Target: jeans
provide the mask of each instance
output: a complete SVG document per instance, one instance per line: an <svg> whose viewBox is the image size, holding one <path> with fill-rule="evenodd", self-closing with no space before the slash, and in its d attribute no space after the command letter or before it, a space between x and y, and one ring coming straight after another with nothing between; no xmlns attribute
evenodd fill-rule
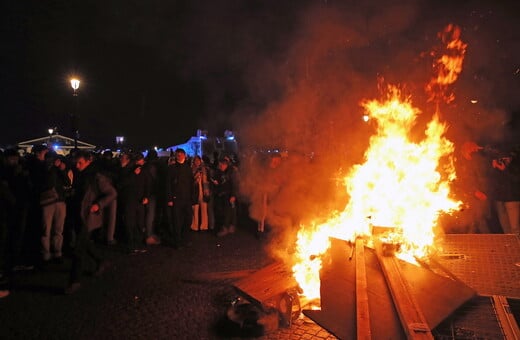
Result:
<svg viewBox="0 0 520 340"><path fill-rule="evenodd" d="M154 224L156 215L157 203L157 197L155 196L149 196L149 201L146 207L145 208L145 222L146 236L151 236L155 234L154 229Z"/></svg>
<svg viewBox="0 0 520 340"><path fill-rule="evenodd" d="M41 238L42 253L43 259L46 261L51 259L51 250L55 251L53 256L57 258L62 256L63 236L63 232L66 214L66 206L65 202L57 202L44 206L42 209L43 231ZM52 250L51 247L51 242L52 244Z"/></svg>

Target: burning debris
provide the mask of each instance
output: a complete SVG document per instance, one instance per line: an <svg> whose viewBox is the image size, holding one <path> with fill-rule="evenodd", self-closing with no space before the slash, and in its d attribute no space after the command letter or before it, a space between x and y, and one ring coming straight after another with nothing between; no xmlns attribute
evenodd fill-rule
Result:
<svg viewBox="0 0 520 340"><path fill-rule="evenodd" d="M463 304L475 296L476 292L465 284L437 261L436 237L442 233L438 224L441 215L459 211L462 204L453 194L450 187L456 176L453 153L455 149L454 143L446 137L448 125L440 119L440 104L453 102L455 97L449 88L457 79L461 72L467 45L462 41L460 28L450 24L438 35L443 45L431 53L435 75L425 87L428 102L436 103L435 112L424 112L415 105L403 86L381 86L385 91L380 100L362 100L365 121L375 125L376 133L371 137L363 159L364 163L354 165L344 178L344 186L349 199L343 210L332 213L328 217L299 225L293 258L287 261L290 270L283 264L283 271L268 267L234 286L249 300L260 306L275 308L282 315L292 308L280 305L289 290L299 289L298 306L307 306L310 301L320 306L321 310L304 310L305 314L341 339L364 338L433 338L432 329ZM455 260L465 260L465 255L454 255ZM293 275L295 282L288 280L288 272Z"/></svg>
<svg viewBox="0 0 520 340"><path fill-rule="evenodd" d="M414 136L414 130L421 110L413 105L411 97L405 95L397 86L388 86L383 100L366 100L361 103L367 116L377 123L377 133L370 138L370 145L364 156L365 163L354 166L344 181L349 200L344 210L323 223L302 226L298 234L296 263L293 267L294 274L305 295L311 298L319 298L319 271L321 267L320 255L325 253L330 246L329 237L353 241L359 236L368 237L367 245L374 247L374 243L381 242L384 252L415 262L414 258L426 257L433 249L439 215L456 211L462 204L450 195L450 184L456 177L451 156L454 150L454 144L444 136L448 126L440 121L438 112L433 113L430 121L425 126L422 137ZM442 96L456 79L461 70L466 46L460 39L460 28L450 25L439 35L448 54L437 57L435 67L437 74L427 87L428 91L439 93L438 97L450 102L454 96ZM375 229L388 228L383 235L373 238Z"/></svg>
<svg viewBox="0 0 520 340"><path fill-rule="evenodd" d="M438 275L428 269L401 261L398 257L414 263L428 257L435 249L434 243L438 219L441 213L450 213L459 209L461 202L453 198L450 192L450 184L456 177L452 156L455 145L445 137L447 126L440 119L438 111L434 112L420 137L413 133L417 128L417 117L422 113L397 86L388 86L382 100L366 100L362 102L366 117L377 123L377 133L370 138L370 145L364 156L365 163L354 166L344 181L349 200L344 210L323 223L301 226L297 241L296 262L293 267L294 275L306 298L320 299L322 311L306 311L307 315L340 338L433 338L431 330L459 306L474 296L475 292L460 281ZM454 100L453 93L447 94L449 86L454 83L461 72L466 46L460 39L460 28L450 24L439 36L447 54L435 56L434 68L437 74L426 87L430 101L435 100L438 108L441 101L448 103ZM345 247L351 247L347 260ZM446 288L441 292L437 291L439 286ZM330 247L342 248L338 252Z"/></svg>

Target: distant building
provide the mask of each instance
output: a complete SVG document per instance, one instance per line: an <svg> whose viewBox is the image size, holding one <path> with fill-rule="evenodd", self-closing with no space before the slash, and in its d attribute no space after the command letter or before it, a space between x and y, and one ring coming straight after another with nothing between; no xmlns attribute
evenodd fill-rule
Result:
<svg viewBox="0 0 520 340"><path fill-rule="evenodd" d="M220 155L225 154L229 155L234 154L238 154L238 144L232 131L226 130L223 137L209 137L206 131L198 129L196 136L192 136L187 142L169 147L162 153L169 153L176 150L177 148L181 148L185 150L187 155L191 157L196 155L201 156L207 156L211 159L214 152L218 152Z"/></svg>
<svg viewBox="0 0 520 340"><path fill-rule="evenodd" d="M63 155L67 154L74 149L74 139L58 134L47 135L47 136L29 140L17 143L17 147L25 152L30 153L34 145L39 145L43 144L46 145L57 153ZM78 140L77 141L77 148L83 150L95 150L97 146Z"/></svg>

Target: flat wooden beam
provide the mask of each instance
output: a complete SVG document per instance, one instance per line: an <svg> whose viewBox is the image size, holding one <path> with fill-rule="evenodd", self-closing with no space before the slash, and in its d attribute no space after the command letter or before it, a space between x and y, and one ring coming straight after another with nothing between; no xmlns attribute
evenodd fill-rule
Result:
<svg viewBox="0 0 520 340"><path fill-rule="evenodd" d="M497 315L498 320L504 333L506 340L512 339L516 340L520 339L520 330L515 318L511 311L509 304L506 297L494 295L492 297L495 308Z"/></svg>
<svg viewBox="0 0 520 340"><path fill-rule="evenodd" d="M395 256L384 256L381 245L377 245L376 253L389 288L395 306L405 333L408 339L434 339L431 330L424 316L411 292L409 285L402 275L399 267L398 260Z"/></svg>
<svg viewBox="0 0 520 340"><path fill-rule="evenodd" d="M364 248L364 242L362 238L357 238L355 244L356 277L356 315L357 323L356 321L357 339L372 339L371 332L368 298L367 281Z"/></svg>
<svg viewBox="0 0 520 340"><path fill-rule="evenodd" d="M292 270L283 263L277 262L263 268L234 282L233 286L246 296L250 302L257 302L262 306L270 300L278 297L293 289L297 289L298 285L292 274Z"/></svg>

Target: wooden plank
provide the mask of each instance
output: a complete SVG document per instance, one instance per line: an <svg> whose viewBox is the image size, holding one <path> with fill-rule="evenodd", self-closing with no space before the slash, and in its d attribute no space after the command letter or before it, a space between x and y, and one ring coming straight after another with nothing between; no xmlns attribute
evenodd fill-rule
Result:
<svg viewBox="0 0 520 340"><path fill-rule="evenodd" d="M304 310L303 313L338 338L348 340L357 338L356 295L356 267L354 243L339 239L331 238L331 247L323 259L323 266L320 272L321 288L321 310ZM375 253L372 248L364 247L364 253L367 282L368 305L371 330L371 338L376 339L404 339L406 335L403 331L388 288ZM354 254L351 261L349 254Z"/></svg>
<svg viewBox="0 0 520 340"><path fill-rule="evenodd" d="M251 299L255 299L258 303L263 304L268 301L281 295L292 289L295 289L299 286L293 277L291 269L282 263L273 263L235 282L233 286Z"/></svg>
<svg viewBox="0 0 520 340"><path fill-rule="evenodd" d="M494 295L492 297L495 308L497 315L498 320L505 335L505 339L510 340L516 340L520 339L520 330L515 318L511 311L509 304L506 297Z"/></svg>
<svg viewBox="0 0 520 340"><path fill-rule="evenodd" d="M331 237L331 247L323 259L323 267L320 273L321 287L321 311L303 311L306 315L340 339L353 339L357 338L356 293L356 271L355 250L352 243ZM401 275L408 284L410 291L431 329L435 327L458 308L475 296L475 291L460 281L437 274L430 269L425 268L396 259ZM405 339L406 335L389 287L384 275L382 267L375 250L369 247L364 247L364 258L367 282L368 306L372 339Z"/></svg>
<svg viewBox="0 0 520 340"><path fill-rule="evenodd" d="M356 339L356 281L354 244L343 240L331 238L331 247L323 259L323 264L320 274L320 296L321 310L304 310L303 313L329 332L339 339ZM352 260L349 260L349 254L352 254Z"/></svg>
<svg viewBox="0 0 520 340"><path fill-rule="evenodd" d="M440 272L449 276L436 274L432 269L438 269L431 263L431 269L418 266L402 260L397 260L401 275L407 283L414 298L425 318L430 328L433 329L465 303L473 298L476 294L475 290L471 288L456 278L447 274L441 268Z"/></svg>
<svg viewBox="0 0 520 340"><path fill-rule="evenodd" d="M371 339L371 332L368 299L367 282L364 249L364 242L362 238L357 238L355 243L356 263L356 319L357 339Z"/></svg>
<svg viewBox="0 0 520 340"><path fill-rule="evenodd" d="M401 322L408 339L434 339L431 330L423 314L414 298L406 281L401 274L398 261L394 256L382 256L381 245L378 245L376 252L389 288Z"/></svg>

